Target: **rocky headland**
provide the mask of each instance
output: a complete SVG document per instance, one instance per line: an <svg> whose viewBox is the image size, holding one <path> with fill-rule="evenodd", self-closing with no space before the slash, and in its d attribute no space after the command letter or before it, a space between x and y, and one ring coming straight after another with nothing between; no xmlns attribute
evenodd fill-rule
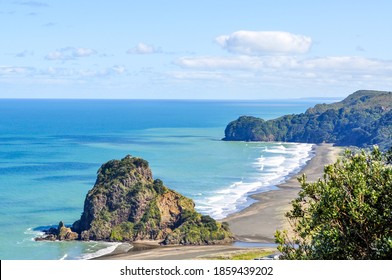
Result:
<svg viewBox="0 0 392 280"><path fill-rule="evenodd" d="M266 120L250 116L242 116L236 120L229 123L225 130L225 136L223 140L230 141L274 141L291 142L314 143L318 144L323 143L332 143L338 146L346 146L369 147L373 145L377 145L383 150L389 149L392 145L392 92L361 90L350 95L342 101L330 104L320 104L308 109L305 113L286 115L276 119L270 120Z"/></svg>
<svg viewBox="0 0 392 280"><path fill-rule="evenodd" d="M192 200L168 188L158 179L154 180L148 162L142 159L128 155L121 160L112 160L102 165L98 172L96 183L86 196L84 204L84 210L80 219L67 229L61 221L57 229L52 228L45 232L44 236L35 240L79 240L126 241L149 240L160 240L163 245L175 244L190 245L223 244L231 243L234 238L226 223L219 223L209 216L203 215L195 211L195 205Z"/></svg>

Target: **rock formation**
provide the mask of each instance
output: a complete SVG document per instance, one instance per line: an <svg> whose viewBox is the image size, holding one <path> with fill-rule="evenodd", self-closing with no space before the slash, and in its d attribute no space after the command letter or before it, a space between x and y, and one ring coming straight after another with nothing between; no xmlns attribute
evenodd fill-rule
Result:
<svg viewBox="0 0 392 280"><path fill-rule="evenodd" d="M53 228L53 227L47 230L44 230L44 235L40 237L36 237L35 240L38 241L56 241L54 240L67 241L75 240L79 239L79 237L78 233L72 231L71 228L66 227L62 221L61 220L57 228Z"/></svg>
<svg viewBox="0 0 392 280"><path fill-rule="evenodd" d="M68 239L75 236L71 232L76 232L81 240L129 241L142 240L163 240L162 244L220 244L232 242L233 238L226 224L217 222L209 216L203 216L195 211L193 201L164 186L162 181L158 179L154 180L147 161L129 155L121 160L112 160L102 165L98 172L96 183L86 196L82 217L72 225L72 231L67 231L60 227L57 239Z"/></svg>

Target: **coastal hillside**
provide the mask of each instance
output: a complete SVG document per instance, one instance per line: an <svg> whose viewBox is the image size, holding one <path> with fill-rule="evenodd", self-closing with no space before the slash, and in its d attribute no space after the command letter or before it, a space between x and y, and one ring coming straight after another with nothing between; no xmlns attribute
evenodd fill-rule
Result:
<svg viewBox="0 0 392 280"><path fill-rule="evenodd" d="M88 240L123 241L148 240L163 240L162 244L221 244L231 242L233 238L226 225L217 222L209 216L204 216L196 212L194 208L194 201L164 186L162 181L158 179L154 180L147 161L129 155L121 160L112 160L102 165L98 172L96 183L86 196L83 212L80 219L73 224L72 230L79 234L79 239Z"/></svg>
<svg viewBox="0 0 392 280"><path fill-rule="evenodd" d="M242 116L236 120L229 123L225 130L225 136L222 140L231 141L276 141L310 143L333 143L339 146L350 146L367 147L377 144L383 150L390 148L392 144L392 92L360 90L350 95L342 101L330 104L320 104L308 109L305 113L299 114L286 115L276 119L266 121L260 118L248 116Z"/></svg>

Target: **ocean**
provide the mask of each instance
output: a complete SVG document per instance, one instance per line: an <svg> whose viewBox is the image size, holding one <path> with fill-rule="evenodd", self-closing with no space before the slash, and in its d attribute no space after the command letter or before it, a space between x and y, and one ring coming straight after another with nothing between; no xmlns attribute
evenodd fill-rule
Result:
<svg viewBox="0 0 392 280"><path fill-rule="evenodd" d="M146 159L150 164L154 177L162 179L165 185L193 199L199 212L219 219L245 208L253 202L248 196L253 193L271 190L301 168L312 155L311 145L294 143L228 142L222 141L226 124L242 115L250 115L267 119L275 118L285 114L301 113L321 100L230 101L130 100L26 100L0 99L0 259L48 260L53 259L86 259L112 251L119 244L99 242L37 242L33 240L43 229L57 225L60 220L69 225L80 218L87 191L93 187L98 168L108 160L122 158L129 154Z"/></svg>

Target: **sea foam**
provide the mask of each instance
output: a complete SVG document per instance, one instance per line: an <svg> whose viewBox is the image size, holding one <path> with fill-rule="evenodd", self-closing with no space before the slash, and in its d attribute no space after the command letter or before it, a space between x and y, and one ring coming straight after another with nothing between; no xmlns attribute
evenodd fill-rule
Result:
<svg viewBox="0 0 392 280"><path fill-rule="evenodd" d="M265 147L260 149L260 157L255 160L252 165L254 178L235 182L228 186L212 192L200 198L196 198L196 209L202 213L207 214L217 219L221 219L231 214L239 211L249 206L255 202L250 196L251 194L273 190L277 188L276 185L283 183L287 179L301 170L306 163L313 156L311 144L287 143L281 143L274 144L266 143Z"/></svg>
<svg viewBox="0 0 392 280"><path fill-rule="evenodd" d="M116 248L122 244L123 243L115 242L103 242L93 241L88 243L93 243L95 244L88 249L92 252L84 253L76 258L78 259L91 259L106 255L112 253ZM96 251L94 251L94 245L105 246L107 246Z"/></svg>

